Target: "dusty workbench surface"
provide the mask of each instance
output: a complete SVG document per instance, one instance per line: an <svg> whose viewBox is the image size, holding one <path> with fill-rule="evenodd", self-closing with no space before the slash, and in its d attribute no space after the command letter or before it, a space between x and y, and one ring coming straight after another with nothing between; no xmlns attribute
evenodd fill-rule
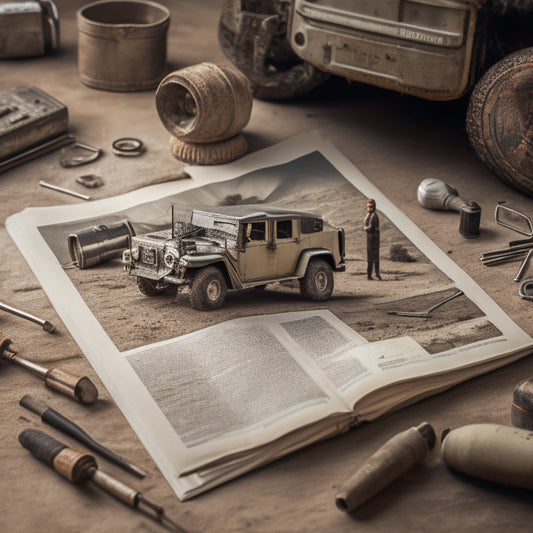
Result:
<svg viewBox="0 0 533 533"><path fill-rule="evenodd" d="M49 531L117 532L164 531L162 527L90 486L74 486L31 457L18 443L17 436L25 428L45 429L58 438L70 442L17 404L24 394L32 394L78 422L92 436L105 442L149 473L144 480L129 479L116 467L104 462L107 471L139 488L146 497L164 507L168 515L189 532L212 531L294 532L313 531L530 531L533 518L530 493L465 479L450 472L439 459L439 445L427 460L350 516L336 509L334 500L337 487L362 461L394 434L427 420L438 431L478 422L510 423L512 390L519 381L533 374L533 361L531 357L465 383L343 435L308 447L184 503L178 500L67 331L26 262L7 233L4 222L8 216L30 206L73 204L84 201L39 187L39 179L83 192L74 180L83 173L102 175L105 185L89 193L96 199L116 195L181 171L184 165L173 159L168 148L169 135L156 114L154 92L114 93L87 88L78 80L76 10L85 2L58 0L62 41L59 51L38 59L0 60L0 91L20 86L37 86L68 106L70 129L81 141L104 149L105 155L88 167L61 168L57 151L0 175L0 228L3 256L0 265L0 301L51 321L58 329L52 336L38 326L6 313L0 313L0 333L11 338L24 357L92 378L100 390L100 399L95 406L83 407L48 389L33 375L9 364L0 364L2 431L0 530L8 532ZM520 299L513 279L517 264L488 269L479 260L480 253L505 245L509 236L494 224L493 211L499 200L533 216L532 200L502 183L476 159L463 130L466 101L447 103L428 102L335 79L304 99L281 103L254 100L251 120L244 132L252 152L301 132L314 129L333 142L358 168L445 251L529 334L533 334L532 303ZM216 39L221 0L197 0L189 3L161 1L172 10L167 52L171 71L204 61L226 62ZM457 213L427 211L417 203L416 190L421 179L435 177L455 186L463 197L482 205L481 237L467 240L459 234ZM148 149L141 158L118 158L111 153L112 140L126 135L141 138ZM354 212L353 225L361 224L361 213Z"/></svg>

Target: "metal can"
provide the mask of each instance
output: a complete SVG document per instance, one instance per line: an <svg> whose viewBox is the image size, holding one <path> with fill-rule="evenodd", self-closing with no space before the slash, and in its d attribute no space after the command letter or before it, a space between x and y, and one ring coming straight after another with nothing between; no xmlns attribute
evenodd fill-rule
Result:
<svg viewBox="0 0 533 533"><path fill-rule="evenodd" d="M155 88L167 72L167 32L170 21L170 13L166 7L151 1L125 0L103 0L86 5L77 12L78 38L78 67L80 80L87 86L99 89L113 91L139 91Z"/></svg>
<svg viewBox="0 0 533 533"><path fill-rule="evenodd" d="M135 233L133 226L129 220L124 220L116 223L107 224L101 224L86 228L74 233L68 235L67 242L69 253L73 262L81 269L88 268L113 258L121 255L124 250L131 246L131 240Z"/></svg>
<svg viewBox="0 0 533 533"><path fill-rule="evenodd" d="M0 59L40 56L58 48L59 44L59 18L57 8L53 1L49 0L27 1L15 1L0 2Z"/></svg>

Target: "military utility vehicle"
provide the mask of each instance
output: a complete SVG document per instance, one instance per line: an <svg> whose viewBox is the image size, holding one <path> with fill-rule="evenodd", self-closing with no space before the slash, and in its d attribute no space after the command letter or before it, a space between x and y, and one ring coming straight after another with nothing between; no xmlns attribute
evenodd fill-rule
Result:
<svg viewBox="0 0 533 533"><path fill-rule="evenodd" d="M139 289L145 295L171 294L184 289L188 291L191 307L200 310L212 310L222 306L228 289L244 289L254 287L262 287L271 282L299 279L301 295L314 300L326 300L331 296L334 284L333 271L345 271L345 241L343 229L332 227L315 214L258 205L240 205L193 210L190 223L173 221L170 229L132 237L131 247L123 252L122 260L125 271L136 277Z"/></svg>
<svg viewBox="0 0 533 533"><path fill-rule="evenodd" d="M322 83L330 74L431 100L455 100L473 90L467 115L466 127L471 143L481 160L504 181L533 197L533 0L227 0L223 7L219 25L219 42L224 53L252 82L255 97L268 99L289 98L304 94Z"/></svg>

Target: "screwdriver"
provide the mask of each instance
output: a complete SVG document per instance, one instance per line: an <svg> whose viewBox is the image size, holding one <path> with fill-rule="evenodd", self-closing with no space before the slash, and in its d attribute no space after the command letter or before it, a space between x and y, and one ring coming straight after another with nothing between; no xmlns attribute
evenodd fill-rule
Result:
<svg viewBox="0 0 533 533"><path fill-rule="evenodd" d="M81 377L77 377L58 368L48 369L25 359L17 355L17 351L10 346L12 342L8 337L0 338L0 357L32 371L44 379L46 385L84 404L90 404L96 402L98 395L98 390L89 378L85 376Z"/></svg>
<svg viewBox="0 0 533 533"><path fill-rule="evenodd" d="M14 308L4 303L0 302L0 310L2 310L35 323L41 326L43 330L49 333L55 333L55 327L49 322L24 311Z"/></svg>
<svg viewBox="0 0 533 533"><path fill-rule="evenodd" d="M74 438L86 446L93 451L98 453L103 457L131 473L141 478L145 477L146 473L139 468L96 441L79 426L43 402L38 400L27 394L20 399L19 404L41 417L41 420L53 426Z"/></svg>
<svg viewBox="0 0 533 533"><path fill-rule="evenodd" d="M77 484L86 480L90 480L102 489L131 507L136 509L159 522L173 531L184 533L183 529L167 517L164 513L164 509L143 497L140 492L128 486L99 469L94 457L87 453L69 448L46 433L35 429L26 429L21 432L18 438L22 446L28 450L36 457L51 467L61 475L73 483Z"/></svg>

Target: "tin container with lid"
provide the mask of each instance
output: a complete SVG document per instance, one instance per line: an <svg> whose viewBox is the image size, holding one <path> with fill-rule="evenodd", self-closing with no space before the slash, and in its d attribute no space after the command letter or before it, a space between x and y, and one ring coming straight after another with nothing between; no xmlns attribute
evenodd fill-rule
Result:
<svg viewBox="0 0 533 533"><path fill-rule="evenodd" d="M112 91L141 91L155 88L167 72L167 33L170 21L170 15L167 8L154 2L141 0L103 0L86 5L77 12L78 40L78 67L80 80L86 85L94 88Z"/></svg>

